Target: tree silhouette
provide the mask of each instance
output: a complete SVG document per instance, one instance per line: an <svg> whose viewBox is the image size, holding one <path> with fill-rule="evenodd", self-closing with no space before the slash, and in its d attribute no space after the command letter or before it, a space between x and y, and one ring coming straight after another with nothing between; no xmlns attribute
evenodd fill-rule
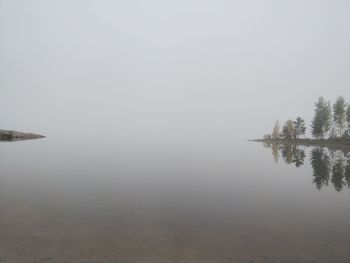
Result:
<svg viewBox="0 0 350 263"><path fill-rule="evenodd" d="M294 124L294 132L295 138L299 139L300 136L305 134L306 129L305 122L301 117L297 117L297 119L293 122Z"/></svg>
<svg viewBox="0 0 350 263"><path fill-rule="evenodd" d="M331 122L331 110L330 103L325 101L323 97L320 97L318 101L315 105L315 110L314 117L312 121L312 134L315 138L319 139L324 137L325 134L329 131Z"/></svg>
<svg viewBox="0 0 350 263"><path fill-rule="evenodd" d="M294 138L295 138L294 124L292 120L287 120L283 126L282 129L281 135L283 139L287 139L290 140Z"/></svg>
<svg viewBox="0 0 350 263"><path fill-rule="evenodd" d="M335 126L337 127L339 132L339 136L341 136L343 130L346 125L346 106L345 99L342 97L338 97L334 105L333 106L333 118Z"/></svg>
<svg viewBox="0 0 350 263"><path fill-rule="evenodd" d="M276 122L273 128L272 133L271 135L272 139L279 139L280 137L280 128L279 121L276 121Z"/></svg>

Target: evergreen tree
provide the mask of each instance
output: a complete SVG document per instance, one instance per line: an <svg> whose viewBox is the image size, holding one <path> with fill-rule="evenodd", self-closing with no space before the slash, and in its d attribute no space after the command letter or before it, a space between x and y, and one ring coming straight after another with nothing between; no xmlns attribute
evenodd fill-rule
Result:
<svg viewBox="0 0 350 263"><path fill-rule="evenodd" d="M312 121L311 127L312 129L312 135L316 138L318 139L323 137L323 127L320 115L315 109L315 115Z"/></svg>
<svg viewBox="0 0 350 263"><path fill-rule="evenodd" d="M329 131L331 124L331 110L330 103L325 101L323 97L320 97L318 101L315 105L315 112L314 117L312 121L312 134L314 137L319 139L324 137L325 134Z"/></svg>
<svg viewBox="0 0 350 263"><path fill-rule="evenodd" d="M336 128L338 128L339 136L341 136L345 127L346 123L346 106L345 99L342 97L338 97L334 105L333 106L333 118Z"/></svg>
<svg viewBox="0 0 350 263"><path fill-rule="evenodd" d="M350 137L350 103L347 108L346 115L346 119L348 127L348 134Z"/></svg>
<svg viewBox="0 0 350 263"><path fill-rule="evenodd" d="M305 134L306 129L305 122L301 117L297 117L296 121L292 122L294 123L294 132L295 138L298 138L298 140L300 136Z"/></svg>
<svg viewBox="0 0 350 263"><path fill-rule="evenodd" d="M323 125L323 131L324 135L330 130L331 126L331 119L332 121L331 114L331 106L329 100L327 103L326 101L322 109L321 114L321 118Z"/></svg>

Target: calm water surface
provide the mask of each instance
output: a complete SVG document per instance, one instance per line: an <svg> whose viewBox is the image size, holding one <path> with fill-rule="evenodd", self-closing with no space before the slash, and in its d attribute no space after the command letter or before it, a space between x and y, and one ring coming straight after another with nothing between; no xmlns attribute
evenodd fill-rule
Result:
<svg viewBox="0 0 350 263"><path fill-rule="evenodd" d="M111 139L98 140L70 139L49 137L41 140L7 143L0 143L0 263L35 262L86 262L103 263L126 262L192 262L211 263L220 262L327 262L350 263L350 170L349 153L342 151L330 151L326 149L278 146L242 141L209 140L205 141L124 142Z"/></svg>

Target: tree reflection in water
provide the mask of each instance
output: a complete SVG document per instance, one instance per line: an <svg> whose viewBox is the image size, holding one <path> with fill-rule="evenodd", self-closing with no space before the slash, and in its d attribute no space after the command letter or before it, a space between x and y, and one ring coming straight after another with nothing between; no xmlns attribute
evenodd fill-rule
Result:
<svg viewBox="0 0 350 263"><path fill-rule="evenodd" d="M313 169L313 183L316 185L317 189L321 189L323 186L327 186L329 181L331 168L330 170L331 165L330 158L327 154L324 149L320 148L315 148L311 151L310 155L310 159L311 165Z"/></svg>
<svg viewBox="0 0 350 263"><path fill-rule="evenodd" d="M336 191L340 192L346 187L350 188L350 156L349 151L346 151L338 149L328 149L320 147L316 147L311 150L309 159L313 170L313 182L318 190L327 185L331 182ZM293 164L297 167L301 167L304 163L306 155L303 146L292 144L278 144L272 143L263 145L272 149L272 154L275 161L277 163L281 156L284 161L289 165Z"/></svg>

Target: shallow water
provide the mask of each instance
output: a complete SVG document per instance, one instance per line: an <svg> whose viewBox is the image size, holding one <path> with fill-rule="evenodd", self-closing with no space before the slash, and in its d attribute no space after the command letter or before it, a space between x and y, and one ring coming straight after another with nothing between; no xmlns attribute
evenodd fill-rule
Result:
<svg viewBox="0 0 350 263"><path fill-rule="evenodd" d="M259 143L232 140L164 141L125 142L111 139L93 140L58 138L47 139L0 144L0 262L88 262L100 263L119 262L211 262L333 262L350 263L350 191L348 181L349 153L315 148L302 148L264 147Z"/></svg>

